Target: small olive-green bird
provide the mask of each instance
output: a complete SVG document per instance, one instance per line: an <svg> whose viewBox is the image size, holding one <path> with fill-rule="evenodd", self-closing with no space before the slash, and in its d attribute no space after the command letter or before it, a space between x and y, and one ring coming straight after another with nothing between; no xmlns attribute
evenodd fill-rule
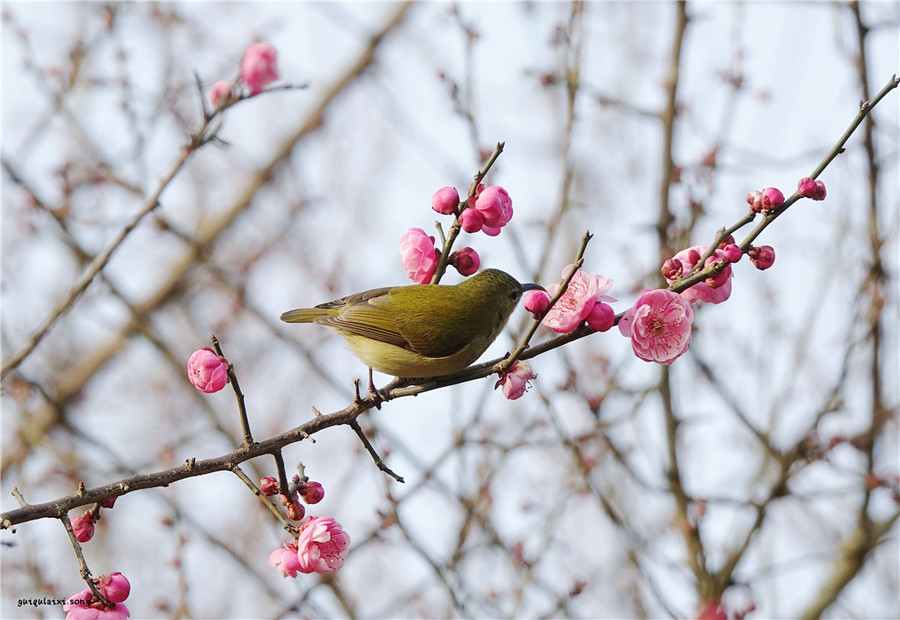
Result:
<svg viewBox="0 0 900 620"><path fill-rule="evenodd" d="M398 377L409 378L442 376L462 370L479 358L501 332L524 291L541 287L535 284L521 284L505 272L495 269L487 269L457 285L414 285L373 289L309 308L290 310L281 315L281 320L290 323L314 323L327 327L344 337L353 353L371 368Z"/></svg>

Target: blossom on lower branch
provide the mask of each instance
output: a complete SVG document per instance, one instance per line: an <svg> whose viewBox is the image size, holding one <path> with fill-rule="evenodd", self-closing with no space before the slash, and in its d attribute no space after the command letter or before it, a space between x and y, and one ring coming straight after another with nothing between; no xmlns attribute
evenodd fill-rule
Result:
<svg viewBox="0 0 900 620"><path fill-rule="evenodd" d="M347 556L349 549L350 537L333 517L321 517L309 516L302 522L297 540L293 543L287 543L270 554L269 563L280 570L284 577L296 577L297 573L330 573L339 570Z"/></svg>
<svg viewBox="0 0 900 620"><path fill-rule="evenodd" d="M716 304L724 302L730 297L732 286L731 282L732 268L730 264L725 267L713 278L708 278L703 282L698 283L682 292L680 296L692 303L700 301ZM689 275L695 268L700 259L708 251L708 246L697 245L679 251L675 256L664 263L662 271L664 276L669 284L673 284L678 278ZM711 256L707 259L706 264L726 260L726 256L721 249L716 249Z"/></svg>
<svg viewBox="0 0 900 620"><path fill-rule="evenodd" d="M521 360L516 360L516 362L507 370L500 374L500 378L495 385L495 389L502 386L502 390L505 397L510 400L514 400L521 397L529 386L528 381L537 377L533 372L531 367L528 363Z"/></svg>
<svg viewBox="0 0 900 620"><path fill-rule="evenodd" d="M89 588L69 597L62 609L67 612L66 620L125 620L130 617L130 612L123 602L128 596L130 592L130 583L121 573L115 572L107 576L101 575L94 582L101 594L107 598L110 604L106 606L100 599L94 600L94 594Z"/></svg>
<svg viewBox="0 0 900 620"><path fill-rule="evenodd" d="M631 338L633 350L636 356L645 361L651 361L666 365L670 364L686 351L691 340L691 330L694 313L690 303L677 293L664 289L650 289L643 291L619 323L620 332L625 336Z"/></svg>

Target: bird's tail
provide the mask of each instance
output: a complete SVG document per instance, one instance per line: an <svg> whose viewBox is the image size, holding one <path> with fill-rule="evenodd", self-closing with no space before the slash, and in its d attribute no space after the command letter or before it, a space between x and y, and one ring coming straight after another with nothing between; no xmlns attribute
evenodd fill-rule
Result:
<svg viewBox="0 0 900 620"><path fill-rule="evenodd" d="M330 314L326 309L320 308L301 308L284 312L280 317L281 320L288 323L310 323L315 321L315 319L326 316Z"/></svg>

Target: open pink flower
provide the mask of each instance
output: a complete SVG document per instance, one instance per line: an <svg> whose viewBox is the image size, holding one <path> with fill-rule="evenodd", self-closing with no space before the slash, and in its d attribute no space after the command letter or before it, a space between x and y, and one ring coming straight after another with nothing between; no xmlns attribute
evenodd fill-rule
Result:
<svg viewBox="0 0 900 620"><path fill-rule="evenodd" d="M330 573L339 570L347 556L349 549L350 538L343 530L341 525L332 517L313 517L303 523L297 542L299 565L299 571L306 573L316 572L321 573Z"/></svg>
<svg viewBox="0 0 900 620"><path fill-rule="evenodd" d="M732 285L731 278L733 274L731 265L727 265L717 276L716 283L721 283L718 287L712 288L705 282L698 283L682 292L680 296L692 303L702 301L717 304L725 301L730 297ZM673 257L682 264L682 276L688 275L694 268L696 263L707 250L708 246L696 245L680 251ZM722 250L717 249L710 258L716 261L725 260L725 255ZM666 278L669 284L673 283L675 279Z"/></svg>
<svg viewBox="0 0 900 620"><path fill-rule="evenodd" d="M633 306L619 322L620 333L631 338L634 354L642 360L655 362L666 365L670 364L687 350L691 337L691 327L693 319L693 310L690 304L681 296L665 289L649 289L642 292Z"/></svg>
<svg viewBox="0 0 900 620"><path fill-rule="evenodd" d="M124 603L112 603L107 607L99 600L94 601L94 595L90 589L86 589L69 597L63 606L63 610L67 612L65 620L125 620L130 617L130 613Z"/></svg>
<svg viewBox="0 0 900 620"><path fill-rule="evenodd" d="M241 62L241 78L250 89L250 94L255 95L261 93L265 86L279 77L277 69L277 51L274 46L264 43L253 43L245 50Z"/></svg>
<svg viewBox="0 0 900 620"><path fill-rule="evenodd" d="M190 382L199 390L206 393L212 393L221 390L228 382L227 370L229 365L228 361L223 357L218 356L212 349L205 347L194 352L190 357L187 364L187 371Z"/></svg>
<svg viewBox="0 0 900 620"><path fill-rule="evenodd" d="M502 386L503 395L508 399L513 400L520 398L525 392L528 386L528 381L537 378L529 364L521 360L517 360L508 370L502 373L500 378L495 385L495 389Z"/></svg>
<svg viewBox="0 0 900 620"><path fill-rule="evenodd" d="M474 208L483 216L483 225L481 230L490 236L495 236L499 234L501 228L509 222L513 215L512 201L505 189L499 186L490 186L483 189L476 197Z"/></svg>
<svg viewBox="0 0 900 620"><path fill-rule="evenodd" d="M300 565L297 553L297 545L294 543L284 543L283 546L276 549L270 554L269 559L270 565L280 570L284 578L290 577L295 578L300 570Z"/></svg>
<svg viewBox="0 0 900 620"><path fill-rule="evenodd" d="M598 302L616 300L605 294L612 288L613 280L602 276L580 270L575 273L562 297L553 306L542 319L542 323L557 333L566 333L570 332L580 325L591 313ZM552 284L548 288L547 293L552 298L560 288L561 282ZM562 270L562 280L570 273L575 265L571 264Z"/></svg>
<svg viewBox="0 0 900 620"><path fill-rule="evenodd" d="M427 235L423 229L414 227L409 229L402 237L399 248L402 264L409 278L415 282L421 284L429 283L435 271L440 255L434 245L434 237Z"/></svg>

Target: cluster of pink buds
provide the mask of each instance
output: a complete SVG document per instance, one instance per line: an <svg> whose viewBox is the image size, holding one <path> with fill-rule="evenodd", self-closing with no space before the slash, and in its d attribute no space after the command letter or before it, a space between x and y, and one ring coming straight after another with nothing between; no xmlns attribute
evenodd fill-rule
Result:
<svg viewBox="0 0 900 620"><path fill-rule="evenodd" d="M779 209L784 204L784 196L782 192L776 188L772 187L768 187L761 191L755 190L748 193L746 199L752 211L757 213L769 214Z"/></svg>
<svg viewBox="0 0 900 620"><path fill-rule="evenodd" d="M261 93L267 85L279 78L277 67L277 49L270 44L258 42L250 45L243 54L240 65L240 79L248 88L251 96ZM231 82L223 80L214 83L207 94L213 106L217 106L234 98Z"/></svg>
<svg viewBox="0 0 900 620"><path fill-rule="evenodd" d="M295 474L290 489L290 496L279 493L279 483L273 476L265 476L260 480L259 487L261 493L266 496L272 496L279 494L279 502L285 507L288 517L293 520L302 520L305 515L305 508L300 502L301 497L309 505L319 503L324 497L324 489L321 483L302 478Z"/></svg>
<svg viewBox="0 0 900 620"><path fill-rule="evenodd" d="M805 177L798 182L798 192L802 197L811 198L812 200L821 201L826 197L826 189L824 183L820 180L814 180L808 177Z"/></svg>
<svg viewBox="0 0 900 620"><path fill-rule="evenodd" d="M95 579L93 583L101 595L107 599L108 605L96 597L91 589L86 589L69 597L62 609L67 612L66 620L124 620L130 617L130 613L124 603L130 593L130 584L127 578L119 572L115 572L108 575L102 575Z"/></svg>

